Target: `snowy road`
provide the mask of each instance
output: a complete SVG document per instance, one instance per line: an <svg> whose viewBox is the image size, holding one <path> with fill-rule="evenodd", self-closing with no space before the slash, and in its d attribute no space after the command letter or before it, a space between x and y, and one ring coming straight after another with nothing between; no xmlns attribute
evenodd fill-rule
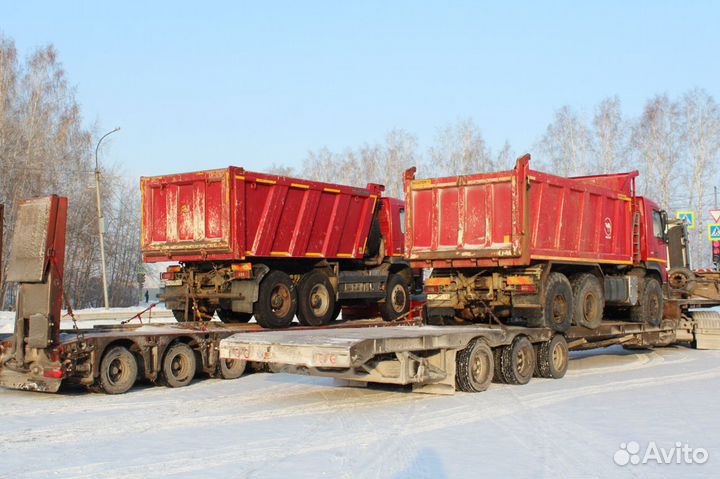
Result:
<svg viewBox="0 0 720 479"><path fill-rule="evenodd" d="M118 477L129 478L206 476L219 477L378 477L417 478L495 476L500 473L527 475L606 475L619 472L634 476L661 475L715 475L720 474L720 351L697 351L679 347L631 353L615 347L602 352L576 354L567 376L561 381L535 379L527 386L492 385L486 393L437 396L414 394L397 388L361 389L336 387L331 380L282 374L253 374L234 381L204 379L176 391L161 387L141 387L119 397L77 391L53 396L0 389L0 477ZM669 449L677 442L708 450L709 460L704 464L648 464L617 466L612 459L620 444L636 440L643 448L650 441Z"/></svg>

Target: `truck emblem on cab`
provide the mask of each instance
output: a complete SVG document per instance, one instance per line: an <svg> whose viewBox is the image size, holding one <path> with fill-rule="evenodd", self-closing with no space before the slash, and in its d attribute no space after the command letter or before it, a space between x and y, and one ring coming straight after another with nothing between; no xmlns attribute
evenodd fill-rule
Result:
<svg viewBox="0 0 720 479"><path fill-rule="evenodd" d="M604 220L605 238L607 239L611 239L612 237L612 222L610 218L606 217Z"/></svg>

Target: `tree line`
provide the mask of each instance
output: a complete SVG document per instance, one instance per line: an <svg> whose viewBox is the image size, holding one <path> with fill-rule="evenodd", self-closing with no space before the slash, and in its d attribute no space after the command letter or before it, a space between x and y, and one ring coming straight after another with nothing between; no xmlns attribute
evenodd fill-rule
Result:
<svg viewBox="0 0 720 479"><path fill-rule="evenodd" d="M69 198L67 233L65 288L74 307L89 307L102 305L98 230L94 191L94 149L96 137L93 130L84 126L80 107L53 45L38 48L25 60L19 58L15 43L10 39L0 35L0 203L5 205L5 235L2 276L6 272L16 208L19 201L35 196L58 194ZM106 245L110 302L114 307L136 304L140 293L137 274L142 265L139 248L140 204L137 182L124 179L115 168L102 167L102 190L107 233ZM1 307L9 307L15 302L13 285L4 283L0 292Z"/></svg>

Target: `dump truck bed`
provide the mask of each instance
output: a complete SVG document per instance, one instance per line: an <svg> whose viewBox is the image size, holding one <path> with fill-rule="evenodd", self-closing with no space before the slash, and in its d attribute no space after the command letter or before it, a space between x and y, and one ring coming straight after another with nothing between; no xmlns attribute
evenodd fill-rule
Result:
<svg viewBox="0 0 720 479"><path fill-rule="evenodd" d="M362 258L377 199L383 190L382 186L370 184L365 188L315 182L287 177L251 172L238 167L142 178L142 251L146 262L175 261L224 261L258 257L324 258L341 259Z"/></svg>
<svg viewBox="0 0 720 479"><path fill-rule="evenodd" d="M551 260L632 264L632 197L636 172L595 177L565 178L529 169L529 155L518 160L515 170L453 177L415 180L411 170L406 174L407 212L406 255L419 267L526 265L532 260Z"/></svg>

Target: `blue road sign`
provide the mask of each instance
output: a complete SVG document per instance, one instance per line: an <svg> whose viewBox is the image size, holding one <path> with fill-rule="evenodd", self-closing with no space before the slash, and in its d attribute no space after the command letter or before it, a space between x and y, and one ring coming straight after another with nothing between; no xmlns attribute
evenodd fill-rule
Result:
<svg viewBox="0 0 720 479"><path fill-rule="evenodd" d="M710 241L720 241L720 224L709 224L708 227L708 236Z"/></svg>
<svg viewBox="0 0 720 479"><path fill-rule="evenodd" d="M687 223L687 228L690 229L695 228L696 225L695 220L695 212L691 211L680 211L676 213L676 218L683 220Z"/></svg>

